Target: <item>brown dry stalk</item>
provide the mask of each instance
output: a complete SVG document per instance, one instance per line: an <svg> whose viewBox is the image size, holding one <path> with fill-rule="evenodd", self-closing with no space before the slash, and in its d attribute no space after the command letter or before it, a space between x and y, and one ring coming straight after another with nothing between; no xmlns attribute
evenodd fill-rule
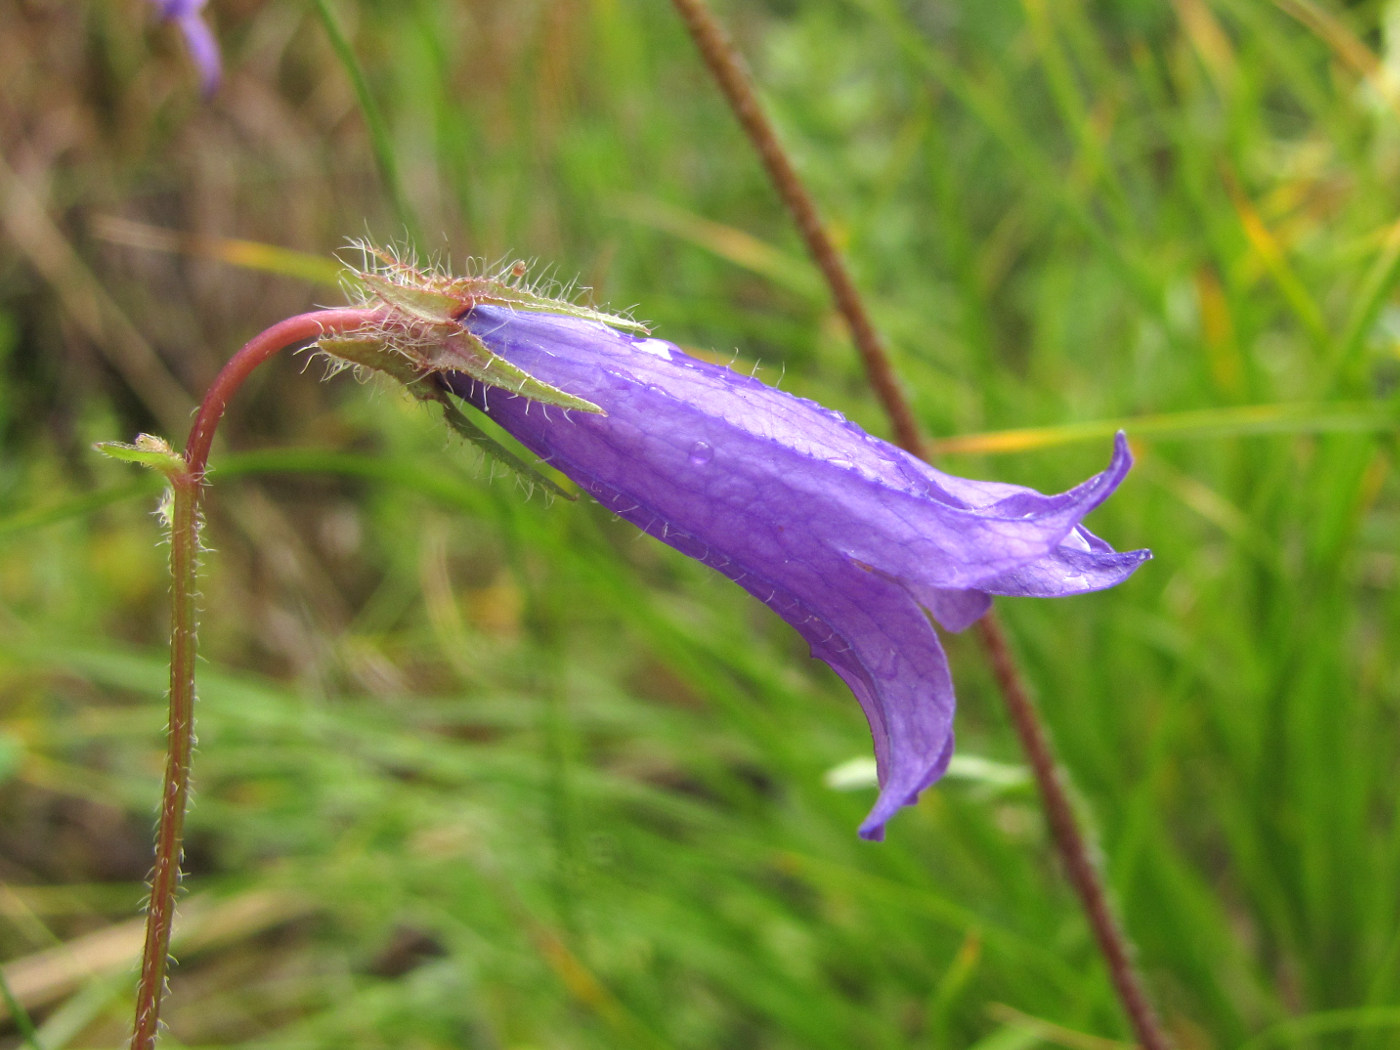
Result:
<svg viewBox="0 0 1400 1050"><path fill-rule="evenodd" d="M897 381L887 353L842 258L827 233L816 206L764 112L740 58L717 21L700 0L672 0L731 107L754 146L774 186L790 212L809 251L829 287L835 305L848 324L872 386L889 418L897 444L922 458L922 438L909 405Z"/></svg>
<svg viewBox="0 0 1400 1050"><path fill-rule="evenodd" d="M835 306L846 320L873 387L887 414L897 443L912 454L923 456L923 440L881 340L814 203L767 118L733 45L703 0L671 0L759 156L828 285ZM1111 907L1103 879L1065 789L1053 750L998 619L990 612L978 623L978 632L1037 783L1046 818L1069 879L1088 918L1123 1008L1144 1050L1167 1050L1171 1045L1152 1006L1132 958L1127 938Z"/></svg>

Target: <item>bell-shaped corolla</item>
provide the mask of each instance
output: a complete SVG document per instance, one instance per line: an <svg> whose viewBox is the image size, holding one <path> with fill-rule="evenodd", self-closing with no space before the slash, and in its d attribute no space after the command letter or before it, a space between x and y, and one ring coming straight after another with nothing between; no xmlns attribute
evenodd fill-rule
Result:
<svg viewBox="0 0 1400 1050"><path fill-rule="evenodd" d="M943 774L953 749L954 690L934 622L951 631L963 630L986 612L994 595L1054 597L1113 587L1151 556L1147 550L1118 553L1080 524L1123 480L1132 460L1121 433L1107 469L1065 493L1048 496L1024 487L956 478L865 432L840 414L722 366L701 361L663 340L622 332L588 319L478 305L458 320L487 350L528 375L602 411L581 411L543 402L453 371L438 375L444 387L480 409L537 456L637 528L732 579L785 619L848 684L863 708L873 736L881 791L859 834L879 840L890 817Z"/></svg>

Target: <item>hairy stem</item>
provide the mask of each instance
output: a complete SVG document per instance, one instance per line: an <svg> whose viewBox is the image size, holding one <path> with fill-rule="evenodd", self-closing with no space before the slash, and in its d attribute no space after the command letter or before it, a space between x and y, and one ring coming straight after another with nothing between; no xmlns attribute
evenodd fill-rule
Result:
<svg viewBox="0 0 1400 1050"><path fill-rule="evenodd" d="M201 492L214 433L230 398L254 368L285 347L315 339L325 332L350 330L382 317L380 311L357 309L315 311L290 318L262 332L243 347L219 373L200 406L185 449L182 468L171 471L170 537L172 585L172 622L167 753L139 983L131 1050L152 1050L160 1028L159 1014L165 988L176 897L180 882L185 817L188 805L191 755L194 744L195 671L197 650L197 580Z"/></svg>
<svg viewBox="0 0 1400 1050"><path fill-rule="evenodd" d="M215 432L230 399L255 368L284 348L313 340L326 333L350 331L383 320L385 310L344 308L313 311L289 318L265 330L248 342L220 371L204 397L189 435L184 455L189 471L202 481Z"/></svg>
<svg viewBox="0 0 1400 1050"><path fill-rule="evenodd" d="M198 546L198 481L187 471L171 477L170 563L172 576L172 616L167 753L139 983L132 1050L146 1050L154 1046L158 1030L160 1005L165 982L176 895L181 878L180 866L183 856L183 831L188 798L190 760L194 742L194 676L197 620L196 601Z"/></svg>
<svg viewBox="0 0 1400 1050"><path fill-rule="evenodd" d="M737 52L703 0L671 0L759 156L828 285L834 303L846 321L874 389L888 416L897 444L916 455L924 456L924 442L881 340L814 203L767 118ZM1167 1050L1170 1044L1150 1002L1128 946L1127 937L1111 909L1103 879L1063 785L1052 747L998 619L990 611L979 623L979 635L1032 768L1047 821L1067 875L1085 911L1124 1010L1143 1050Z"/></svg>

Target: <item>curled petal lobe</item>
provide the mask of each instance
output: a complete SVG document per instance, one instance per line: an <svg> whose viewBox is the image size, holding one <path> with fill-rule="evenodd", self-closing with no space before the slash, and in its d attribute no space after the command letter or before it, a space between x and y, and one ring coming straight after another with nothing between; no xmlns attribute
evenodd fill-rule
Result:
<svg viewBox="0 0 1400 1050"><path fill-rule="evenodd" d="M630 523L734 580L789 622L854 692L872 729L881 791L860 832L867 838L881 838L886 820L942 775L951 754L954 699L947 663L932 621L959 631L987 612L992 594L1058 596L1113 586L1149 557L1147 552L1116 553L1079 523L1120 484L1132 461L1120 434L1108 469L1067 492L1048 496L1024 487L955 478L866 433L837 413L724 368L695 359L666 341L623 333L582 318L476 306L460 322L492 352L532 377L602 410L590 413L544 404L454 372L441 377L446 388L483 410L524 445Z"/></svg>

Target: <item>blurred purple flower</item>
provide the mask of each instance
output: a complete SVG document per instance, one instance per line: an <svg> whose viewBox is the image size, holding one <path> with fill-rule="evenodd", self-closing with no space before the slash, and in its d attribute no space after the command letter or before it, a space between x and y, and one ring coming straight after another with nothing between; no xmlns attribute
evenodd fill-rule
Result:
<svg viewBox="0 0 1400 1050"><path fill-rule="evenodd" d="M221 61L217 43L211 30L201 14L208 0L151 0L160 11L162 20L175 22L184 37L192 58L200 74L202 93L206 99L211 96L219 85L221 78Z"/></svg>
<svg viewBox="0 0 1400 1050"><path fill-rule="evenodd" d="M954 478L858 428L839 414L728 369L695 359L664 340L634 336L579 318L478 305L460 320L487 348L534 378L597 405L605 414L570 411L481 383L459 372L445 374L447 387L482 410L537 455L636 527L731 578L789 622L854 691L872 730L880 784L879 798L860 828L862 837L879 840L890 817L943 774L953 750L954 685L931 618L947 630L963 630L989 610L992 595L1061 597L1119 584L1151 555L1146 550L1118 553L1079 524L1123 480L1132 460L1120 433L1109 468L1068 492L1050 497L1019 486Z"/></svg>

